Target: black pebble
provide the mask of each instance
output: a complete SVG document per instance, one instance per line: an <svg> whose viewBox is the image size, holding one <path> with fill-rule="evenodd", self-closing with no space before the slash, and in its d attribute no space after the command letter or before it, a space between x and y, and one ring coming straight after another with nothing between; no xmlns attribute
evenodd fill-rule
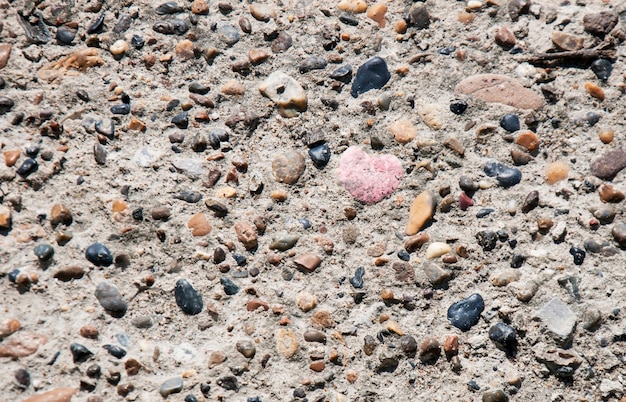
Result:
<svg viewBox="0 0 626 402"><path fill-rule="evenodd" d="M188 127L189 122L188 117L188 113L186 112L181 112L172 118L171 122L179 128L184 129Z"/></svg>
<svg viewBox="0 0 626 402"><path fill-rule="evenodd" d="M143 208L140 207L132 211L132 216L134 220L141 221L143 220Z"/></svg>
<svg viewBox="0 0 626 402"><path fill-rule="evenodd" d="M156 9L156 14L160 15L173 14L179 13L183 11L181 7L179 7L175 1L171 1L160 4Z"/></svg>
<svg viewBox="0 0 626 402"><path fill-rule="evenodd" d="M119 18L113 29L114 34L115 33L121 33L125 32L129 29L132 22L132 17L128 14L124 14L119 17Z"/></svg>
<svg viewBox="0 0 626 402"><path fill-rule="evenodd" d="M331 156L331 152L330 148L326 142L321 144L313 147L309 149L309 155L316 168L321 169L325 167L328 163Z"/></svg>
<svg viewBox="0 0 626 402"><path fill-rule="evenodd" d="M115 105L110 108L111 113L116 114L122 115L126 115L130 113L130 105L128 104L122 103L124 104Z"/></svg>
<svg viewBox="0 0 626 402"><path fill-rule="evenodd" d="M584 261L586 255L585 251L579 248L575 247L571 247L569 251L569 253L573 256L574 264L577 265L581 265Z"/></svg>
<svg viewBox="0 0 626 402"><path fill-rule="evenodd" d="M80 89L76 91L76 93L77 97L85 102L89 102L90 100L89 94L84 90Z"/></svg>
<svg viewBox="0 0 626 402"><path fill-rule="evenodd" d="M9 272L8 278L11 283L15 283L18 275L20 274L20 270L16 268Z"/></svg>
<svg viewBox="0 0 626 402"><path fill-rule="evenodd" d="M38 154L40 150L40 147L36 145L34 145L27 147L27 149L25 151L26 155L32 158L35 158Z"/></svg>
<svg viewBox="0 0 626 402"><path fill-rule="evenodd" d="M58 27L56 34L56 38L59 43L63 45L70 45L75 38L76 34L74 31L63 27L59 28Z"/></svg>
<svg viewBox="0 0 626 402"><path fill-rule="evenodd" d="M132 36L131 43L132 46L137 49L141 49L145 44L145 40L140 36L135 34L135 35Z"/></svg>
<svg viewBox="0 0 626 402"><path fill-rule="evenodd" d="M298 218L298 222L302 225L304 229L310 229L312 226L312 224L310 220L306 218Z"/></svg>
<svg viewBox="0 0 626 402"><path fill-rule="evenodd" d="M0 76L0 89L3 89L5 87L6 83L6 81L4 77Z"/></svg>
<svg viewBox="0 0 626 402"><path fill-rule="evenodd" d="M496 211L492 208L482 208L484 209L480 209L476 214L477 219L478 218L482 218L487 216L493 212Z"/></svg>
<svg viewBox="0 0 626 402"><path fill-rule="evenodd" d="M516 332L514 328L507 324L500 322L492 326L489 330L489 338L500 348L506 351L510 355L515 354L515 350L517 346Z"/></svg>
<svg viewBox="0 0 626 402"><path fill-rule="evenodd" d="M526 258L522 255L518 254L514 254L511 259L511 264L510 264L512 268L520 268L523 264L524 263Z"/></svg>
<svg viewBox="0 0 626 402"><path fill-rule="evenodd" d="M480 246L482 247L483 251L489 251L493 250L496 246L497 242L497 237L496 233L492 231L487 230L476 233L476 237Z"/></svg>
<svg viewBox="0 0 626 402"><path fill-rule="evenodd" d="M408 261L410 260L410 256L408 252L404 250L399 250L397 254L398 258L399 258L404 261Z"/></svg>
<svg viewBox="0 0 626 402"><path fill-rule="evenodd" d="M197 81L195 81L190 84L188 88L189 92L203 95L207 94L210 90L210 88L204 85Z"/></svg>
<svg viewBox="0 0 626 402"><path fill-rule="evenodd" d="M481 388L475 380L470 380L467 385L468 385L468 388L473 391L477 391Z"/></svg>
<svg viewBox="0 0 626 402"><path fill-rule="evenodd" d="M220 378L216 381L217 385L227 390L238 390L239 386L237 378L233 375L227 375L225 376Z"/></svg>
<svg viewBox="0 0 626 402"><path fill-rule="evenodd" d="M612 73L612 64L609 60L603 59L596 59L591 65L591 69L597 77L599 79L602 81L607 81Z"/></svg>
<svg viewBox="0 0 626 402"><path fill-rule="evenodd" d="M198 402L198 400L195 396L190 394L185 397L184 402Z"/></svg>
<svg viewBox="0 0 626 402"><path fill-rule="evenodd" d="M351 94L355 99L361 94L365 93L373 89L380 89L390 80L391 76L386 63L381 57L375 57L370 59L358 68L356 76L351 89Z"/></svg>
<svg viewBox="0 0 626 402"><path fill-rule="evenodd" d="M101 370L100 366L96 364L93 364L89 366L86 371L87 376L91 378L98 378L101 374Z"/></svg>
<svg viewBox="0 0 626 402"><path fill-rule="evenodd" d="M26 177L37 170L38 168L38 164L36 160L29 158L25 160L17 170L17 174L23 177Z"/></svg>
<svg viewBox="0 0 626 402"><path fill-rule="evenodd" d="M520 124L519 117L515 114L506 114L501 118L500 122L500 126L504 129L509 132L514 132L519 130L520 128Z"/></svg>
<svg viewBox="0 0 626 402"><path fill-rule="evenodd" d="M0 115L4 114L10 111L14 105L14 101L10 98L5 96L0 96Z"/></svg>
<svg viewBox="0 0 626 402"><path fill-rule="evenodd" d="M127 93L123 92L120 97L122 102L122 103L126 104L130 104L131 98L130 100L130 96Z"/></svg>
<svg viewBox="0 0 626 402"><path fill-rule="evenodd" d="M465 299L463 299L451 305L448 310L447 315L448 320L452 323L452 325L464 331L468 331L473 326L478 323L481 314L484 310L484 301L481 295L476 293Z"/></svg>
<svg viewBox="0 0 626 402"><path fill-rule="evenodd" d="M344 15L339 16L339 20L343 23L352 26L358 26L359 22L357 18L356 18L352 15L346 14L342 14Z"/></svg>
<svg viewBox="0 0 626 402"><path fill-rule="evenodd" d="M100 243L97 242L92 244L86 249L85 254L87 260L91 262L97 266L110 266L113 262L113 257L111 253L107 247Z"/></svg>
<svg viewBox="0 0 626 402"><path fill-rule="evenodd" d="M31 377L28 371L24 369L17 369L14 374L15 380L18 386L22 389L26 389L31 383Z"/></svg>
<svg viewBox="0 0 626 402"><path fill-rule="evenodd" d="M495 176L500 186L505 187L510 187L520 183L522 178L522 174L520 170L516 168L512 168L505 165L494 160L489 160L484 166L483 170L486 175L490 177Z"/></svg>
<svg viewBox="0 0 626 402"><path fill-rule="evenodd" d="M171 111L180 105L180 100L176 99L172 99L167 103L166 108L167 111Z"/></svg>
<svg viewBox="0 0 626 402"><path fill-rule="evenodd" d="M87 361L94 354L88 349L83 345L76 343L70 344L70 350L73 357L74 363L81 363Z"/></svg>
<svg viewBox="0 0 626 402"><path fill-rule="evenodd" d="M54 250L52 246L51 245L47 243L37 245L34 249L34 253L40 261L46 261L50 259L54 254Z"/></svg>
<svg viewBox="0 0 626 402"><path fill-rule="evenodd" d="M247 398L247 402L262 402L262 399L260 397L256 396L254 397L249 397Z"/></svg>
<svg viewBox="0 0 626 402"><path fill-rule="evenodd" d="M363 287L364 283L363 277L364 277L365 272L365 268L363 267L358 267L355 272L355 275L349 279L351 284L354 288L359 289Z"/></svg>
<svg viewBox="0 0 626 402"><path fill-rule="evenodd" d="M466 101L462 100L454 100L450 105L450 111L455 114L460 115L464 113L467 109L468 105Z"/></svg>
<svg viewBox="0 0 626 402"><path fill-rule="evenodd" d="M203 310L203 301L201 296L186 279L180 279L176 282L175 293L175 297L177 304L186 315L197 315Z"/></svg>
<svg viewBox="0 0 626 402"><path fill-rule="evenodd" d="M352 71L353 73L352 67L349 63L340 67L335 70L330 74L330 78L336 80L343 82L347 84L348 83L352 80Z"/></svg>
<svg viewBox="0 0 626 402"><path fill-rule="evenodd" d="M123 358L127 353L124 349L120 347L115 345L108 344L103 346L104 349L110 354L115 357L119 359Z"/></svg>
<svg viewBox="0 0 626 402"><path fill-rule="evenodd" d="M224 289L224 292L228 295L232 295L236 294L240 290L238 286L228 278L221 278L221 280L220 281Z"/></svg>
<svg viewBox="0 0 626 402"><path fill-rule="evenodd" d="M102 31L104 26L104 22L105 14L103 13L88 27L87 32L89 34L98 33Z"/></svg>
<svg viewBox="0 0 626 402"><path fill-rule="evenodd" d="M247 261L246 257L244 255L236 253L233 253L232 256L233 258L236 262L238 266L242 266L246 265Z"/></svg>
<svg viewBox="0 0 626 402"><path fill-rule="evenodd" d="M592 112L587 112L585 116L587 121L589 125L593 127L594 125L598 123L601 117L598 113Z"/></svg>

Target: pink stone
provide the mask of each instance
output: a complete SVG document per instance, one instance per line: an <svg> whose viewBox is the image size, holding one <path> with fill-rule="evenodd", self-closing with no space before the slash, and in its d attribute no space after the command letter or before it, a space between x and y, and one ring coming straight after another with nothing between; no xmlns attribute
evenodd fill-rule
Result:
<svg viewBox="0 0 626 402"><path fill-rule="evenodd" d="M472 198L468 196L465 192L462 192L459 197L459 205L462 210L466 211L469 207L474 205Z"/></svg>
<svg viewBox="0 0 626 402"><path fill-rule="evenodd" d="M341 156L339 164L338 175L339 179L350 194L358 200L366 204L373 204L380 201L395 191L403 177L403 169L400 160L394 156L389 154L385 154L378 156L372 156L364 152L360 147L352 146L347 149Z"/></svg>

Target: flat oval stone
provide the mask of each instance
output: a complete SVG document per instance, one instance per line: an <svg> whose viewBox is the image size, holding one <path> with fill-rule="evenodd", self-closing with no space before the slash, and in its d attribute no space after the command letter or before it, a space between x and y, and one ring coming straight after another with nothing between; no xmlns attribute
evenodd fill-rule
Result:
<svg viewBox="0 0 626 402"><path fill-rule="evenodd" d="M77 389L66 387L62 387L60 388L55 388L42 393L37 394L23 400L23 402L70 402L74 394L78 393Z"/></svg>
<svg viewBox="0 0 626 402"><path fill-rule="evenodd" d="M240 39L240 35L238 30L234 27L230 25L224 25L218 29L218 33L220 40L226 44L226 45L231 46L237 43Z"/></svg>
<svg viewBox="0 0 626 402"><path fill-rule="evenodd" d="M124 349L118 346L109 344L107 344L102 347L110 354L115 357L119 359L123 358L128 353Z"/></svg>
<svg viewBox="0 0 626 402"><path fill-rule="evenodd" d="M626 150L623 148L619 148L615 149L612 149L606 152L601 156L593 160L590 165L591 174L601 179L608 180L612 180L620 171L626 167Z"/></svg>
<svg viewBox="0 0 626 402"><path fill-rule="evenodd" d="M456 302L450 306L447 313L447 317L451 324L465 332L467 331L473 326L478 323L481 314L484 310L484 301L481 295L476 292L467 298Z"/></svg>
<svg viewBox="0 0 626 402"><path fill-rule="evenodd" d="M177 304L186 315L197 315L203 310L203 301L201 296L186 279L180 279L176 282L175 291L175 298Z"/></svg>
<svg viewBox="0 0 626 402"><path fill-rule="evenodd" d="M269 247L272 251L273 250L285 251L295 246L295 245L299 239L299 235L283 235L273 240Z"/></svg>
<svg viewBox="0 0 626 402"><path fill-rule="evenodd" d="M493 74L481 74L471 76L461 81L455 88L455 93L460 94L468 94L489 103L500 103L522 109L540 109L543 105L543 97L531 90L526 88L520 83L514 79L503 75Z"/></svg>
<svg viewBox="0 0 626 402"><path fill-rule="evenodd" d="M370 59L358 68L356 76L351 89L351 94L355 99L361 94L365 93L373 89L380 89L390 80L391 76L386 63L385 60L380 57L375 57Z"/></svg>
<svg viewBox="0 0 626 402"><path fill-rule="evenodd" d="M170 394L179 393L183 388L183 380L179 377L175 377L177 378L172 378L165 381L160 388L159 392L163 398L167 398Z"/></svg>
<svg viewBox="0 0 626 402"><path fill-rule="evenodd" d="M294 150L290 150L277 156L272 163L272 170L275 178L279 183L295 184L304 172L305 168L305 160L301 153Z"/></svg>
<svg viewBox="0 0 626 402"><path fill-rule="evenodd" d="M85 254L86 259L92 263L97 266L110 266L113 262L113 257L111 253L107 247L100 243L96 242L91 245L86 249Z"/></svg>
<svg viewBox="0 0 626 402"><path fill-rule="evenodd" d="M128 304L123 298L118 288L112 283L107 281L103 281L98 284L96 288L95 295L101 306L110 314L115 317L123 316L127 310Z"/></svg>
<svg viewBox="0 0 626 402"><path fill-rule="evenodd" d="M303 74L313 70L325 69L328 63L327 60L321 57L315 56L310 56L301 63L299 67L299 73Z"/></svg>
<svg viewBox="0 0 626 402"><path fill-rule="evenodd" d="M22 177L27 177L38 169L38 164L36 160L31 158L29 158L24 160L24 161L17 170L16 173Z"/></svg>

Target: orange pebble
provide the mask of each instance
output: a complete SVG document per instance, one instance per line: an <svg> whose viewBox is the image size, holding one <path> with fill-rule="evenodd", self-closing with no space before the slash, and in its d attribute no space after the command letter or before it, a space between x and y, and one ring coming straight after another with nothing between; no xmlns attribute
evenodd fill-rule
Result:
<svg viewBox="0 0 626 402"><path fill-rule="evenodd" d="M119 212L123 211L127 209L127 204L126 202L122 200L117 199L113 201L112 206L112 211L115 212Z"/></svg>
<svg viewBox="0 0 626 402"><path fill-rule="evenodd" d="M516 140L517 144L527 149L528 151L533 152L537 150L539 146L539 137L533 132L529 131L525 131L520 134Z"/></svg>
<svg viewBox="0 0 626 402"><path fill-rule="evenodd" d="M561 161L556 161L558 162L554 162L547 166L545 173L546 178L546 182L551 185L556 183L567 178L569 173L569 166L565 163Z"/></svg>
<svg viewBox="0 0 626 402"><path fill-rule="evenodd" d="M604 144L608 144L612 142L614 138L614 131L610 129L606 130L602 130L599 134L599 138Z"/></svg>
<svg viewBox="0 0 626 402"><path fill-rule="evenodd" d="M384 28L386 25L385 13L387 12L387 6L383 3L378 3L371 6L367 11L367 16L371 19L378 23L380 28Z"/></svg>
<svg viewBox="0 0 626 402"><path fill-rule="evenodd" d="M402 34L406 33L407 29L407 24L405 20L398 20L394 25L394 29L396 33L401 34Z"/></svg>
<svg viewBox="0 0 626 402"><path fill-rule="evenodd" d="M595 84L590 82L586 82L585 84L585 88L588 94L593 97L601 101L605 99L605 94L602 88Z"/></svg>

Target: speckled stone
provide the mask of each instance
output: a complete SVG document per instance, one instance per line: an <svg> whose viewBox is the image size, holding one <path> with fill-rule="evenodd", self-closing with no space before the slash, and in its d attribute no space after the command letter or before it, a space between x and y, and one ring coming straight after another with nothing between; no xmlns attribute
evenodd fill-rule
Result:
<svg viewBox="0 0 626 402"><path fill-rule="evenodd" d="M593 160L590 165L591 174L601 179L612 180L620 171L626 167L626 150L623 148L615 148L607 151L601 156Z"/></svg>
<svg viewBox="0 0 626 402"><path fill-rule="evenodd" d="M290 150L277 156L276 156L272 162L272 171L276 180L281 183L291 184L289 185L295 184L304 172L306 166L304 156L299 152L294 150Z"/></svg>
<svg viewBox="0 0 626 402"><path fill-rule="evenodd" d="M458 94L470 94L477 98L489 103L500 103L522 109L539 109L544 105L543 97L531 90L526 88L514 79L503 75L493 74L479 74L464 79L456 86L455 91Z"/></svg>

